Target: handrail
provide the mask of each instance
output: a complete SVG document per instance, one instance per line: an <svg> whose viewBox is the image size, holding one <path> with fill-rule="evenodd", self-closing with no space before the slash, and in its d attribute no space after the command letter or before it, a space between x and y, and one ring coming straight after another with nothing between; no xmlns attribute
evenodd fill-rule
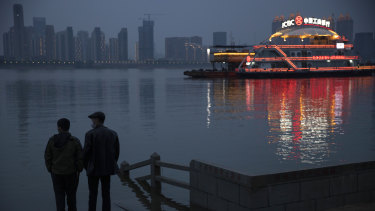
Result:
<svg viewBox="0 0 375 211"><path fill-rule="evenodd" d="M135 178L137 181L141 181L150 180L151 187L159 192L161 191L161 182L188 189L190 189L190 185L188 183L161 176L161 167L190 172L190 167L172 163L164 162L160 161L160 157L157 153L153 153L148 160L141 161L131 165L125 161L121 163L120 174L121 176L129 178L130 169L131 170L150 165L151 169L150 175L143 176Z"/></svg>
<svg viewBox="0 0 375 211"><path fill-rule="evenodd" d="M190 167L176 164L159 161L156 161L156 165L161 166L159 167L163 167L179 170L186 171L190 171Z"/></svg>
<svg viewBox="0 0 375 211"><path fill-rule="evenodd" d="M142 181L151 179L151 175L145 175L147 176L143 176L135 178L135 180L140 181Z"/></svg>
<svg viewBox="0 0 375 211"><path fill-rule="evenodd" d="M136 163L125 167L123 170L126 171L128 171L138 168L152 164L151 163L151 159L149 159L144 161L138 162Z"/></svg>

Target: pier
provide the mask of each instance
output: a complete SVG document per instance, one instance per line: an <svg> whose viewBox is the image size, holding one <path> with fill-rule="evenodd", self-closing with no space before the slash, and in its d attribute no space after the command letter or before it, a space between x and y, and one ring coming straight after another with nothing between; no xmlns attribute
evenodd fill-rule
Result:
<svg viewBox="0 0 375 211"><path fill-rule="evenodd" d="M150 166L150 175L135 178L144 188L146 180L150 180L150 185L152 192L161 194L162 190L162 183L165 183L190 190L190 207L194 210L281 210L289 211L290 210L326 210L344 207L352 207L358 204L366 204L370 206L374 205L375 199L375 161L348 164L280 173L260 175L249 175L214 164L196 160L192 160L189 166L179 165L160 161L160 157L157 153L153 153L149 159L131 165L124 161L121 165L120 176L129 178L131 170L146 166ZM190 180L189 183L161 176L161 167L185 171L189 173ZM163 195L164 200L169 199ZM178 206L177 202L174 207Z"/></svg>

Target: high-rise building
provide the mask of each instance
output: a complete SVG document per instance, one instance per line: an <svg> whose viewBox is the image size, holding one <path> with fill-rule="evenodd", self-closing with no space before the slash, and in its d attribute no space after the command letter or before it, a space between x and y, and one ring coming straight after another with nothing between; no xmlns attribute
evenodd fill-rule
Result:
<svg viewBox="0 0 375 211"><path fill-rule="evenodd" d="M337 18L336 27L336 32L341 36L345 36L352 44L353 40L353 19L347 14L346 16L340 15L338 19Z"/></svg>
<svg viewBox="0 0 375 211"><path fill-rule="evenodd" d="M105 54L103 59L102 60L108 61L110 56L110 51L109 44L106 43L105 46Z"/></svg>
<svg viewBox="0 0 375 211"><path fill-rule="evenodd" d="M89 53L89 33L86 31L78 31L77 34L75 41L75 57L76 61L81 61L85 62L90 60Z"/></svg>
<svg viewBox="0 0 375 211"><path fill-rule="evenodd" d="M286 21L284 19L284 15L280 15L282 16L276 16L273 21L272 24L272 34L273 34L280 30L282 26L282 22Z"/></svg>
<svg viewBox="0 0 375 211"><path fill-rule="evenodd" d="M118 52L119 60L124 61L124 60L128 60L128 35L127 28L122 28L120 32L118 34Z"/></svg>
<svg viewBox="0 0 375 211"><path fill-rule="evenodd" d="M216 46L220 45L224 46L227 45L227 33L225 32L213 32L213 45Z"/></svg>
<svg viewBox="0 0 375 211"><path fill-rule="evenodd" d="M66 31L61 31L56 33L56 59L61 61L65 61L67 60L66 55Z"/></svg>
<svg viewBox="0 0 375 211"><path fill-rule="evenodd" d="M10 27L10 29L8 33L9 38L8 36L7 44L6 44L3 46L7 45L9 47L8 56L7 58L10 59L15 59L15 43L14 45L15 40L14 37L15 39L14 27Z"/></svg>
<svg viewBox="0 0 375 211"><path fill-rule="evenodd" d="M153 60L154 58L154 22L149 19L147 20L143 20L143 25L139 27L138 26L139 38L139 59L142 60Z"/></svg>
<svg viewBox="0 0 375 211"><path fill-rule="evenodd" d="M8 32L3 33L3 46L4 58L8 59L12 59L14 55L13 53L13 49L11 35L11 30Z"/></svg>
<svg viewBox="0 0 375 211"><path fill-rule="evenodd" d="M119 59L119 42L118 38L110 38L109 41L109 52L108 59L111 61L118 61Z"/></svg>
<svg viewBox="0 0 375 211"><path fill-rule="evenodd" d="M189 38L187 37L168 37L170 38L165 38L165 58L169 60L178 60L185 61L186 59L186 44L190 43L189 42Z"/></svg>
<svg viewBox="0 0 375 211"><path fill-rule="evenodd" d="M375 61L375 54L374 45L375 41L374 38L374 34L371 32L363 32L361 33L357 33L355 34L354 47L356 53L360 55L360 58L362 62L367 62L373 60Z"/></svg>
<svg viewBox="0 0 375 211"><path fill-rule="evenodd" d="M202 37L196 36L194 36L189 38L189 43L188 43L185 45L186 49L186 60L189 61L206 61L205 54L206 56L206 54L202 46Z"/></svg>
<svg viewBox="0 0 375 211"><path fill-rule="evenodd" d="M13 7L14 27L13 25L14 31L14 35L13 40L14 40L13 44L14 50L14 55L15 59L21 60L26 58L27 57L27 53L25 47L25 43L24 36L25 32L24 25L23 8L21 4L14 4Z"/></svg>
<svg viewBox="0 0 375 211"><path fill-rule="evenodd" d="M55 60L56 58L56 39L54 30L54 26L52 25L46 25L45 30L45 54L47 59L50 60Z"/></svg>
<svg viewBox="0 0 375 211"><path fill-rule="evenodd" d="M139 57L139 43L140 42L136 41L135 46L135 56L134 54L135 61L139 61L140 60Z"/></svg>
<svg viewBox="0 0 375 211"><path fill-rule="evenodd" d="M45 51L45 37L46 19L43 17L33 17L33 25L32 44L32 50L33 54L32 54L34 58L41 58L45 57L46 52Z"/></svg>
<svg viewBox="0 0 375 211"><path fill-rule="evenodd" d="M168 60L182 61L199 62L206 61L207 56L206 54L206 50L202 45L202 38L198 36L195 36L191 37L170 37L165 39L165 58Z"/></svg>
<svg viewBox="0 0 375 211"><path fill-rule="evenodd" d="M58 60L65 61L74 61L75 59L75 43L73 35L73 31L72 27L67 27L67 29L63 31L59 32L56 33L56 57Z"/></svg>
<svg viewBox="0 0 375 211"><path fill-rule="evenodd" d="M91 35L91 59L94 61L101 61L105 59L105 38L104 34L101 30L100 27L95 27Z"/></svg>
<svg viewBox="0 0 375 211"><path fill-rule="evenodd" d="M66 32L66 43L65 41L66 47L66 60L70 61L74 61L75 57L75 43L73 35L73 31L72 27L67 27Z"/></svg>
<svg viewBox="0 0 375 211"><path fill-rule="evenodd" d="M191 38L190 36L190 41L188 42L192 43L202 46L203 40L202 42L202 37L198 36L192 36Z"/></svg>
<svg viewBox="0 0 375 211"><path fill-rule="evenodd" d="M205 61L207 60L206 56L206 50L202 45L202 37L198 36L194 36L189 38L189 42L185 45L186 51L186 59L187 61L200 62Z"/></svg>
<svg viewBox="0 0 375 211"><path fill-rule="evenodd" d="M27 26L25 27L24 28L24 50L25 54L24 55L24 59L29 59L33 58L33 40L34 28L31 26Z"/></svg>

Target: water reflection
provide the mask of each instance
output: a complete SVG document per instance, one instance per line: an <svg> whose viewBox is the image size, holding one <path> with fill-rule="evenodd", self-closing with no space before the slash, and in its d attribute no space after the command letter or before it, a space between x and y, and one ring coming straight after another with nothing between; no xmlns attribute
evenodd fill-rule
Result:
<svg viewBox="0 0 375 211"><path fill-rule="evenodd" d="M138 200L143 206L149 210L156 211L160 211L165 210L164 205L174 209L182 211L191 209L188 206L181 204L175 201L171 198L165 196L161 193L156 192L152 189L147 181L142 180L138 180L134 181L129 177L123 177L121 179L124 185L130 188L133 193L135 193L136 196ZM125 210L128 210L122 205L118 204L119 207Z"/></svg>
<svg viewBox="0 0 375 211"><path fill-rule="evenodd" d="M240 119L257 118L266 118L269 127L267 141L271 145L276 146L275 153L281 161L294 160L303 163L318 164L328 160L331 154L336 153L336 145L334 137L340 134L344 134L343 123L349 118L352 95L353 90L362 89L368 89L371 85L372 81L359 78L312 78L310 79L284 79L262 80L235 80L222 83L219 81L213 81L213 98L212 102L215 119L226 118L236 118ZM211 102L209 94L211 90L207 90L207 101ZM211 122L207 118L207 125Z"/></svg>
<svg viewBox="0 0 375 211"><path fill-rule="evenodd" d="M211 127L210 126L211 120L210 121L211 113L211 86L210 88L211 84L209 83L207 83L207 110L206 108L207 112L207 128ZM225 96L225 92L223 92L223 96Z"/></svg>
<svg viewBox="0 0 375 211"><path fill-rule="evenodd" d="M143 128L150 133L153 133L155 128L155 96L154 89L155 91L154 79L152 78L143 78L139 80L139 87L140 109L140 117L142 121L142 128Z"/></svg>
<svg viewBox="0 0 375 211"><path fill-rule="evenodd" d="M17 83L11 84L7 84L6 89L10 91L7 92L7 101L13 106L11 106L9 111L8 112L12 113L16 113L16 114L18 118L18 126L19 142L21 143L21 147L23 143L27 143L28 128L29 124L28 122L29 114L29 95L30 83L29 83L25 81L18 81Z"/></svg>
<svg viewBox="0 0 375 211"><path fill-rule="evenodd" d="M164 158L180 163L188 163L192 158L215 162L251 174L259 174L313 167L324 165L370 160L374 160L375 92L375 78L357 78L278 80L234 80L222 79L194 80L183 77L183 70L162 70L150 72L114 70L98 71L80 69L73 71L60 70L48 71L10 71L0 77L0 104L1 153L2 179L0 195L2 210L25 210L25 204L36 202L37 210L51 210L55 207L50 179L44 167L43 154L47 138L56 131L56 120L63 116L72 120L72 132L83 141L85 131L89 130L89 120L86 115L96 110L103 110L108 116L108 126L118 131L122 143L120 160L139 161L155 151L162 154ZM113 203L122 202L133 210L151 209L154 205L156 210L173 208L167 204L172 202L153 196L137 181L127 184L127 188L122 187L118 180L113 179ZM184 204L188 204L188 193L165 186L165 195ZM78 198L87 199L87 188L84 176L79 188ZM79 210L86 210L87 203L79 203ZM27 177L22 174L9 174L9 172L25 172L29 173ZM182 177L174 173L171 178ZM20 198L26 203L17 203ZM362 136L358 140L358 132Z"/></svg>

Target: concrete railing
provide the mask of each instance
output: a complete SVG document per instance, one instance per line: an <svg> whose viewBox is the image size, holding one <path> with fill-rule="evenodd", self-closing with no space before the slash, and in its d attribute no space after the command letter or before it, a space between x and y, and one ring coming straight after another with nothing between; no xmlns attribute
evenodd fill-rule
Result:
<svg viewBox="0 0 375 211"><path fill-rule="evenodd" d="M190 164L190 187L191 185L190 198L191 206L197 209L200 208L211 210L281 210L285 211L294 210L323 210L353 204L360 203L375 202L375 161L320 168L289 172L265 175L251 176L241 173L196 160L192 160Z"/></svg>
<svg viewBox="0 0 375 211"><path fill-rule="evenodd" d="M183 188L190 189L190 185L188 183L170 178L161 175L161 167L168 168L181 171L185 171L189 172L190 168L187 166L180 165L172 163L164 162L160 161L160 155L155 152L150 156L150 159L146 160L130 165L128 162L124 161L121 163L120 172L120 177L129 177L130 171L139 168L146 166L150 166L150 175L148 175L136 178L136 180L141 181L150 180L150 185L152 189L158 191L156 192L161 192L161 183L165 183Z"/></svg>

